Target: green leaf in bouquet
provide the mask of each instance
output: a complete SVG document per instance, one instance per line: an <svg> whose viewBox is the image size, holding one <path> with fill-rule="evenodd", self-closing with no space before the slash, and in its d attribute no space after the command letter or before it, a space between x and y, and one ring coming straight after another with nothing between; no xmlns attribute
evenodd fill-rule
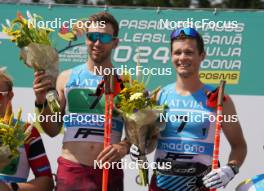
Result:
<svg viewBox="0 0 264 191"><path fill-rule="evenodd" d="M18 156L14 158L13 158L10 163L1 170L0 173L4 174L11 175L15 174L17 171L17 169L19 162L20 157Z"/></svg>
<svg viewBox="0 0 264 191"><path fill-rule="evenodd" d="M10 119L9 117L9 121L8 125L11 126L12 126L12 125L14 118L14 114L12 112Z"/></svg>
<svg viewBox="0 0 264 191"><path fill-rule="evenodd" d="M1 139L0 148L0 158L1 158L6 160L15 158L15 157L19 156L19 153L18 148L22 145L23 145L26 138L25 128L26 124L23 123L19 120L21 120L21 116L22 110L20 109L17 116L18 120L14 123L14 114L6 114L10 112L7 112L7 110L4 118L0 118L0 141ZM8 120L3 119L6 117ZM12 106L10 104L8 108ZM11 109L6 109L9 110Z"/></svg>
<svg viewBox="0 0 264 191"><path fill-rule="evenodd" d="M7 35L11 36L11 41L16 43L16 45L20 48L22 48L27 46L32 42L40 44L51 45L51 41L49 35L53 30L49 28L37 28L33 23L39 20L43 20L43 18L35 14L33 14L34 16L29 20L25 19L19 11L16 18L11 22L10 26L8 26L2 25L2 32L6 33Z"/></svg>
<svg viewBox="0 0 264 191"><path fill-rule="evenodd" d="M20 122L21 123L20 119L21 121L22 110L20 107L17 115L17 119L16 123L14 127L15 129L19 127Z"/></svg>

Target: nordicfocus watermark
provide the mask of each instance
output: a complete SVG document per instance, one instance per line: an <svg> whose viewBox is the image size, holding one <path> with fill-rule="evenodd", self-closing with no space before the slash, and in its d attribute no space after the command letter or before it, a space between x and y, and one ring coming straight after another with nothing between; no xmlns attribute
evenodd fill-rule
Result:
<svg viewBox="0 0 264 191"><path fill-rule="evenodd" d="M172 68L168 67L169 68L159 68L155 67L149 68L144 68L143 66L139 65L138 65L134 67L128 67L125 65L121 65L121 67L117 68L105 68L101 66L97 67L98 66L95 66L93 72L100 75L113 75L117 74L118 75L122 75L126 73L126 72L130 74L131 75L136 75L141 74L139 75L144 75L149 76L147 75L159 76L163 75L165 76L172 75Z"/></svg>
<svg viewBox="0 0 264 191"><path fill-rule="evenodd" d="M193 122L201 123L208 122L208 121L212 123L217 121L220 122L238 122L238 115L221 115L217 116L213 114L210 114L205 112L197 114L198 113L190 112L186 113L188 114L182 115L175 114L169 113L161 113L159 117L159 121L162 122L178 122L182 123L182 122L186 123Z"/></svg>
<svg viewBox="0 0 264 191"><path fill-rule="evenodd" d="M129 161L126 159L121 159L121 161L113 162L106 162L98 161L94 160L94 169L127 169L131 170L146 169L158 169L169 170L172 168L172 164L170 161L162 162L151 162L139 160L135 161Z"/></svg>
<svg viewBox="0 0 264 191"><path fill-rule="evenodd" d="M215 20L205 19L199 20L195 20L192 18L187 18L187 19L182 21L178 21L166 19L160 19L159 22L159 28L161 29L165 29L172 30L176 28L188 28L188 27L205 30L219 28L230 29L234 29L238 27L238 21L232 20L227 20L229 21L224 20L214 21Z"/></svg>
<svg viewBox="0 0 264 191"><path fill-rule="evenodd" d="M28 113L27 117L27 121L32 122L53 122L62 123L60 122L68 123L72 125L83 124L93 124L95 123L103 125L103 124L105 120L105 115L91 114L81 114L73 113L62 115L61 112L58 112L58 113L50 115L44 115L33 113Z"/></svg>
<svg viewBox="0 0 264 191"><path fill-rule="evenodd" d="M74 19L64 20L61 18L55 18L52 20L39 20L32 18L30 19L28 19L28 27L39 28L47 28L56 29L67 28L71 28L75 27L76 28L105 28L106 26L106 25L105 21L96 21L84 20L80 20Z"/></svg>

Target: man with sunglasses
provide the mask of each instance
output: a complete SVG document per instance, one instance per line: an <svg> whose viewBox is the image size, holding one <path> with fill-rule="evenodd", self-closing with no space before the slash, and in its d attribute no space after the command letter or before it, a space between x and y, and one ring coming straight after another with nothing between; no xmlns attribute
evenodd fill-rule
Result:
<svg viewBox="0 0 264 191"><path fill-rule="evenodd" d="M113 115L111 139L111 145L103 150L104 134L104 122L102 117L104 114L104 98L97 88L104 75L97 72L101 69L113 69L113 65L111 61L111 54L118 44L118 36L119 28L116 19L110 14L106 12L102 12L90 16L91 26L97 27L89 27L86 36L86 44L88 51L89 57L86 63L69 70L62 72L57 79L57 89L63 114L70 116L72 115L72 121L64 121L64 135L62 153L58 160L57 181L57 191L69 191L76 190L83 191L102 190L102 169L95 165L95 162L110 163L119 161L128 153L130 145L126 140L121 141L123 122L119 117ZM51 115L45 96L47 90L51 87L51 83L48 79L48 75L40 72L35 72L34 89L36 97L36 106L41 110L43 109L42 115ZM108 191L123 191L123 170L110 167L109 172ZM59 134L63 125L62 123L42 122L41 126L47 134L53 137ZM104 23L105 26L95 24L98 22ZM76 119L83 119L81 122Z"/></svg>
<svg viewBox="0 0 264 191"><path fill-rule="evenodd" d="M155 155L155 161L159 163L170 162L172 167L171 169L158 169L152 178L150 186L150 191L204 191L215 188L225 187L234 177L238 173L238 169L242 164L245 158L247 150L246 145L240 125L238 120L223 122L223 131L231 146L231 150L227 164L220 167L216 170L211 171L210 166L212 161L215 127L215 121L208 118L215 116L216 107L207 107L208 99L207 92L212 92L214 88L201 82L199 78L199 71L200 65L205 57L204 43L202 38L198 32L192 28L181 28L174 30L171 34L171 49L172 63L176 71L177 77L176 82L165 86L159 93L158 100L159 104L167 104L168 108L165 113L168 117L165 129L161 131ZM236 116L235 108L230 96L224 103L223 110L223 114L227 116ZM138 148L133 145L130 150L132 159L136 159L139 154ZM171 121L173 115L177 120Z"/></svg>
<svg viewBox="0 0 264 191"><path fill-rule="evenodd" d="M14 159L8 164L0 164L0 190L3 191L52 191L54 186L52 177L50 164L45 152L45 149L40 135L37 129L30 125L26 128L32 128L31 133L29 137L25 142L23 146L18 149L20 154L18 159ZM11 78L6 74L0 70L0 117L4 117L6 109L11 106L11 101L14 95L12 90L13 84ZM27 182L28 177L30 168L33 172L35 178Z"/></svg>

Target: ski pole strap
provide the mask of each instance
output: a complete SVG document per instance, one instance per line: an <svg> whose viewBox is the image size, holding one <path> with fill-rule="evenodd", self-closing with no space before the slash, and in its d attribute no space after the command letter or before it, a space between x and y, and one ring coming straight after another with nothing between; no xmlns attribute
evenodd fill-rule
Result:
<svg viewBox="0 0 264 191"><path fill-rule="evenodd" d="M218 101L219 97L218 95L220 91L220 87L216 88L215 90L211 91L207 91L205 92L207 96L207 98L208 98L206 103L207 107L214 108L216 108ZM223 96L222 100L225 101L227 100L227 96L223 95ZM221 87L221 83L220 81L220 85ZM225 81L222 82L225 83ZM224 87L224 84L223 85ZM222 98L222 95L221 96Z"/></svg>

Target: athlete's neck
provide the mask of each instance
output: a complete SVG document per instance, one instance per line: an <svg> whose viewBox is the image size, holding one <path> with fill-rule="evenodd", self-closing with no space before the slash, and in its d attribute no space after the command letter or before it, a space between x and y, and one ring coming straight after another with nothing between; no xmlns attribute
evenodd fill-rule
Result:
<svg viewBox="0 0 264 191"><path fill-rule="evenodd" d="M196 76L192 76L185 78L183 78L177 75L176 87L176 91L181 95L189 95L197 91L203 87L204 85L200 80L198 75Z"/></svg>
<svg viewBox="0 0 264 191"><path fill-rule="evenodd" d="M102 71L106 68L113 68L113 63L112 65L111 61L107 60L101 63L97 63L93 61L90 59L88 59L87 64L86 62L88 70L97 75L105 75L103 74L98 73L98 71Z"/></svg>

